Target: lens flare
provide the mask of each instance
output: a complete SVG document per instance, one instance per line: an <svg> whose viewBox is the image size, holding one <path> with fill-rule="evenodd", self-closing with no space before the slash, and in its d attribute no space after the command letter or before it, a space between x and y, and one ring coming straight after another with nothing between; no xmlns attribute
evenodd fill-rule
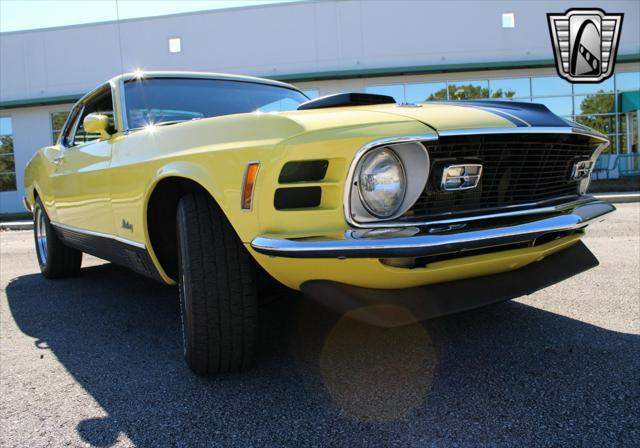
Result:
<svg viewBox="0 0 640 448"><path fill-rule="evenodd" d="M144 125L143 128L146 132L153 134L157 129L157 125L156 127L155 123L148 123Z"/></svg>
<svg viewBox="0 0 640 448"><path fill-rule="evenodd" d="M425 329L405 308L393 305L378 305L371 307L364 307L346 314L336 324L326 338L320 357L320 367L324 384L336 406L345 414L359 421L378 422L394 421L405 417L422 403L431 387L438 362L437 354L430 337ZM372 311L393 321L404 320L412 323L400 327L384 328L368 325L357 321L359 313L368 313Z"/></svg>

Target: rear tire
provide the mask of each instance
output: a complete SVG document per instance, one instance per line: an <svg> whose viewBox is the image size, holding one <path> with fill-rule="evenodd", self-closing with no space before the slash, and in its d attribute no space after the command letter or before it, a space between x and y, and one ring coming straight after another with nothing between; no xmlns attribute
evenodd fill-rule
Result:
<svg viewBox="0 0 640 448"><path fill-rule="evenodd" d="M257 315L255 271L250 257L233 228L215 202L206 194L197 193L186 195L179 200L177 212L178 266L178 282L180 299L184 354L189 367L197 374L203 375L244 370L253 364Z"/></svg>
<svg viewBox="0 0 640 448"><path fill-rule="evenodd" d="M64 245L51 224L48 216L40 198L36 198L33 210L34 222L34 236L37 258L41 272L47 278L51 279L62 278L77 275L80 271L82 259L82 252Z"/></svg>

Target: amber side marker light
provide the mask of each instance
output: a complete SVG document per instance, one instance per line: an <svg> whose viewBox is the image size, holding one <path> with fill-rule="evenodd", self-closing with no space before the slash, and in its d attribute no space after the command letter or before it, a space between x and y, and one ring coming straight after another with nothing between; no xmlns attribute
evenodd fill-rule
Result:
<svg viewBox="0 0 640 448"><path fill-rule="evenodd" d="M244 179L243 183L241 203L241 209L246 210L252 210L252 203L253 193L257 176L259 170L260 162L249 162L245 171Z"/></svg>

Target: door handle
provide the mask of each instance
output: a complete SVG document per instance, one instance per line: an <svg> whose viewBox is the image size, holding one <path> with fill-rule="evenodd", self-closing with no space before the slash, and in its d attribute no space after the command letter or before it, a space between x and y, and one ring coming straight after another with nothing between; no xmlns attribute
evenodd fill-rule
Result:
<svg viewBox="0 0 640 448"><path fill-rule="evenodd" d="M53 163L57 165L59 165L64 159L64 155L59 155L61 156L57 156L53 159Z"/></svg>

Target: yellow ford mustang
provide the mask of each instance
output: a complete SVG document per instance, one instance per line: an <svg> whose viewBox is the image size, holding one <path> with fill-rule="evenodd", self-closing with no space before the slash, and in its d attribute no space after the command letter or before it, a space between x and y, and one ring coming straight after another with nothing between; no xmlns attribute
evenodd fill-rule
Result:
<svg viewBox="0 0 640 448"><path fill-rule="evenodd" d="M579 240L586 226L615 208L586 194L595 160L609 142L602 135L556 116L540 104L488 101L396 105L391 97L358 93L333 95L312 100L290 85L265 79L205 73L148 72L118 76L86 95L75 105L56 145L38 150L25 172L26 207L33 211L36 252L42 272L48 279L78 274L83 251L114 262L169 284L179 284L186 361L199 374L239 370L250 365L254 350L258 277L266 273L282 283L342 312L357 310L356 317L380 325L403 325L407 317L425 319L527 294L593 267L598 262ZM410 313L393 313L399 306Z"/></svg>

